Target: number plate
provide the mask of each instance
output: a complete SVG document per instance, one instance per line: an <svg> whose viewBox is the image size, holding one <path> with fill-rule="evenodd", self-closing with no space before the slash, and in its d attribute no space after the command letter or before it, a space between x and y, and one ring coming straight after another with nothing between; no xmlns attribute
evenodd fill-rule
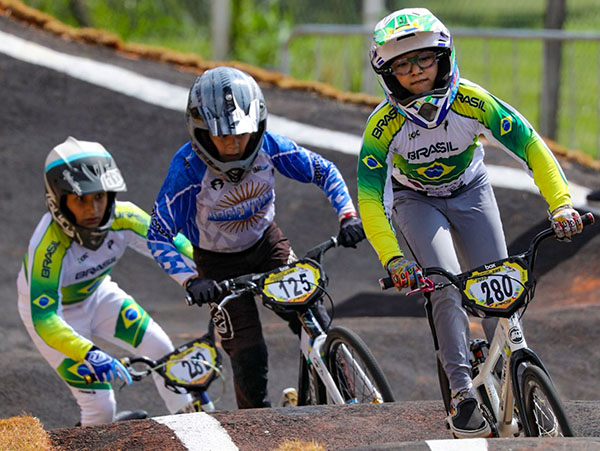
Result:
<svg viewBox="0 0 600 451"><path fill-rule="evenodd" d="M202 385L208 382L213 375L217 364L217 350L207 342L195 342L193 345L181 352L172 354L166 362L165 367L165 373L167 377L177 385Z"/></svg>
<svg viewBox="0 0 600 451"><path fill-rule="evenodd" d="M270 274L264 279L264 283L263 292L274 301L280 303L301 303L307 300L319 287L321 277L319 268L307 263L300 262L295 265L279 272Z"/></svg>
<svg viewBox="0 0 600 451"><path fill-rule="evenodd" d="M519 301L526 289L525 285L528 280L528 274L526 269L516 262L505 261L498 264L494 264L492 268L488 268L478 271L473 271L470 277L465 283L464 292L467 298L479 306L485 307L486 309L503 310L508 310L515 302Z"/></svg>

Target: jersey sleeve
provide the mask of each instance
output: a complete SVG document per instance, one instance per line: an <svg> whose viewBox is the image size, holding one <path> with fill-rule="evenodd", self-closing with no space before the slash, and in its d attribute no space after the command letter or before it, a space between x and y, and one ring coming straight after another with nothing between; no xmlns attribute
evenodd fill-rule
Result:
<svg viewBox="0 0 600 451"><path fill-rule="evenodd" d="M400 129L403 122L401 119L390 123L383 129L376 124L386 115L388 106L375 110L367 122L360 151L357 170L358 182L358 205L366 236L376 252L384 268L393 257L402 256L391 220L391 213L392 195L391 178L393 166L392 161L392 155L389 151L389 144L396 132Z"/></svg>
<svg viewBox="0 0 600 451"><path fill-rule="evenodd" d="M312 183L322 189L331 204L336 211L340 220L349 214L355 214L356 210L353 203L346 184L338 168L330 161L318 154L298 145L293 141L285 137L271 133L265 133L265 143L263 147L270 156L276 169L285 176L303 183Z"/></svg>
<svg viewBox="0 0 600 451"><path fill-rule="evenodd" d="M524 117L512 107L476 85L466 84L461 84L459 95L463 97L454 101L453 108L457 113L476 118L481 125L481 132L490 140L519 160L533 178L535 183L548 204L550 212L562 205L571 204L570 194L566 178L559 164L551 151L538 134Z"/></svg>
<svg viewBox="0 0 600 451"><path fill-rule="evenodd" d="M31 318L35 331L46 344L76 361L82 361L93 345L91 341L77 333L61 316L59 306L61 305L60 294L61 273L65 254L70 245L70 240L62 233L57 225L52 221L35 247L30 247L26 260L27 278L29 285Z"/></svg>
<svg viewBox="0 0 600 451"><path fill-rule="evenodd" d="M147 231L147 246L151 254L163 270L181 285L196 274L192 261L193 257L193 249L189 239L180 232L183 228L183 223L189 218L194 218L193 207L195 203L189 187L181 191L173 190L174 180L179 177L177 167L172 164L168 174L159 193L149 220L149 225Z"/></svg>
<svg viewBox="0 0 600 451"><path fill-rule="evenodd" d="M130 202L117 202L115 214L115 219L111 228L116 231L123 231L127 233L128 241L128 246L143 255L151 258L152 256L147 244L147 236L150 223L150 215L136 205ZM178 252L182 255L187 265L194 268L193 259L193 251L192 246L188 239L182 234L178 233L173 239L173 243Z"/></svg>

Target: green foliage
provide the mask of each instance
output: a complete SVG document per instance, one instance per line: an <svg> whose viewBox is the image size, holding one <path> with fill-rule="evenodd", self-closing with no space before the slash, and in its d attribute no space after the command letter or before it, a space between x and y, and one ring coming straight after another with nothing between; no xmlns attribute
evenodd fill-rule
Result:
<svg viewBox="0 0 600 451"><path fill-rule="evenodd" d="M108 30L120 36L123 40L161 46L194 53L211 60L211 0L79 0L85 5L92 27ZM279 54L282 44L296 24L315 23L356 24L361 22L362 0L256 0L231 0L231 59L270 69L280 69ZM538 126L543 61L542 44L538 41L464 38L456 37L455 42L461 75L482 86L517 108L534 126ZM600 42L578 42L564 45L558 130L558 141L570 148L579 148L597 157L600 147L600 104L598 82L600 78ZM290 74L296 78L322 81L347 91L361 91L365 56L368 50L368 36L301 36L291 42L289 50ZM463 0L386 0L387 11L408 7L427 7L451 29L464 28L510 28L539 29L544 27L544 14L547 0L504 0L500 2ZM564 29L600 31L600 11L595 0L567 0L567 16ZM71 9L71 0L22 0L27 4L52 15L72 26L79 25ZM369 92L383 96L380 88L375 82Z"/></svg>
<svg viewBox="0 0 600 451"><path fill-rule="evenodd" d="M287 35L291 29L292 20L289 14L282 12L279 0L232 0L232 42L231 55L232 59L242 61L259 66L273 69L278 67L278 51L283 37Z"/></svg>

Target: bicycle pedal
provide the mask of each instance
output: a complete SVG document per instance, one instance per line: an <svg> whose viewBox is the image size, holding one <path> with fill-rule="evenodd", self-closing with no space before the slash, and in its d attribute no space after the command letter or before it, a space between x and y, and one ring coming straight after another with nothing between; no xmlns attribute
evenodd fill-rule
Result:
<svg viewBox="0 0 600 451"><path fill-rule="evenodd" d="M296 389L292 387L290 387L283 390L280 402L280 406L282 407L297 406L298 401L298 397Z"/></svg>

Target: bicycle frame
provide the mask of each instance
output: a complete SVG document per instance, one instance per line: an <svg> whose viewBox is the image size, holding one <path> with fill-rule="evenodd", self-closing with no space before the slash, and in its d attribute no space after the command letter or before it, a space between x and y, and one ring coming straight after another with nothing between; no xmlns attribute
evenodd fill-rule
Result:
<svg viewBox="0 0 600 451"><path fill-rule="evenodd" d="M313 306L323 298L327 281L326 275L320 264L324 253L337 245L337 239L333 237L327 241L316 246L309 251L304 258L293 264L275 270L270 273L282 273L295 264L302 264L307 261L312 261L321 272L318 284L318 290L306 300L290 308L297 313L301 324L300 339L300 349L308 366L314 368L325 389L328 398L333 404L346 405L344 398L336 385L332 376L325 363L323 356L327 333L324 326L319 321L313 310ZM222 282L222 288L230 293L224 297L218 305L219 310L231 300L248 291L263 297L263 303L268 307L274 310L285 307L277 306L277 302L265 295L265 277L268 273L263 274L251 274ZM382 399L384 399L358 364L353 364L362 383L370 390ZM341 345L342 352L349 362L355 362L355 360L345 345Z"/></svg>
<svg viewBox="0 0 600 451"><path fill-rule="evenodd" d="M474 376L472 381L480 403L490 409L499 437L507 437L519 434L521 426L528 436L533 434L527 421L518 421L514 414L516 406L521 416L526 411L519 381L519 369L524 363L536 366L550 377L548 372L536 354L527 345L520 319L527 305L533 297L536 284L533 271L537 249L541 241L555 235L551 229L545 229L533 238L528 251L455 276L441 268L427 268L423 270L426 276L439 275L447 279L448 283L435 283L427 277L425 286L408 293L424 292L426 297L426 311L434 342L435 350L439 351L438 339L433 321L431 301L429 295L437 289L453 285L461 292L463 305L468 312L480 317L489 316L497 318L497 324L484 361L482 355L474 355L473 369ZM490 272L501 268L499 263L520 261L525 272L524 283L520 284L526 291L522 294L500 304L507 304L506 310L495 310L493 305L482 301L472 294L466 296L467 280L486 279ZM589 213L581 217L584 225L594 224L594 217ZM382 289L390 288L393 284L390 278L380 279ZM502 362L501 373L497 375L497 367ZM443 393L445 387L440 378Z"/></svg>
<svg viewBox="0 0 600 451"><path fill-rule="evenodd" d="M316 318L309 308L308 312L298 315L302 325L300 340L300 349L307 363L315 368L316 372L324 386L329 400L335 404L339 405L343 405L347 404L335 383L323 359L323 349L327 336ZM376 388L364 372L360 365L353 365L357 371L361 381L371 392L378 393ZM354 363L354 358L343 344L342 349L347 360Z"/></svg>
<svg viewBox="0 0 600 451"><path fill-rule="evenodd" d="M500 318L490 346L486 360L479 368L479 374L473 378L473 385L481 398L484 392L487 396L488 403L480 399L483 404L489 405L496 420L499 437L513 436L519 432L519 426L513 415L514 409L514 396L512 380L513 376L511 370L511 359L507 358L519 349L527 349L521 326L516 314L512 318ZM503 359L502 370L499 381L493 372L501 359ZM512 333L521 337L520 343L515 343L509 338Z"/></svg>

